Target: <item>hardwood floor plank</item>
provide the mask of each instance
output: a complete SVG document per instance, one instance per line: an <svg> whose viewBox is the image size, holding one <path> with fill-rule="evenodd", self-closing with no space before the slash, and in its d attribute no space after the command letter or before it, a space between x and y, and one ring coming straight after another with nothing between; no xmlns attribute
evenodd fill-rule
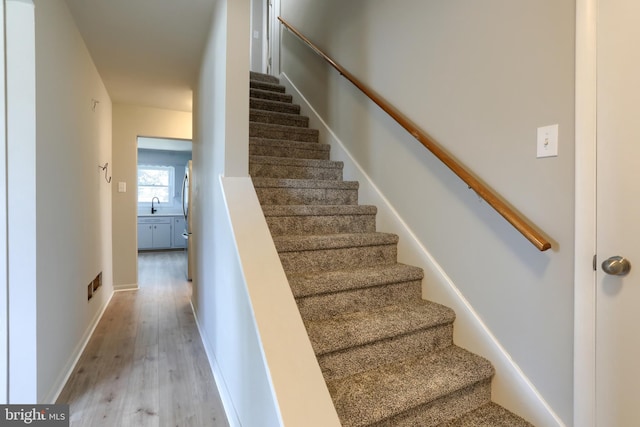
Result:
<svg viewBox="0 0 640 427"><path fill-rule="evenodd" d="M66 387L71 397L62 401L62 395L58 402L73 402L70 417L72 425L82 425L86 419L88 414L93 414L95 406L99 406L100 399L110 400L109 396L104 396L105 382L112 376L119 380L119 372L112 369L113 361L119 362L123 360L122 353L128 346L132 348L132 341L135 334L131 332L131 327L135 322L135 311L122 312L122 308L133 300L126 298L116 299L112 307L108 308L103 319L107 318L104 325L97 326L98 335L92 337ZM109 330L118 330L119 334L108 333ZM112 399L107 403L111 406ZM75 381L78 377L81 382Z"/></svg>
<svg viewBox="0 0 640 427"><path fill-rule="evenodd" d="M185 279L186 259L183 252L140 253L139 260L139 290L115 293L59 398L57 403L70 403L71 426L147 426L151 427L170 426L229 426L221 402L190 305L191 286Z"/></svg>
<svg viewBox="0 0 640 427"><path fill-rule="evenodd" d="M136 347L136 353L134 356L134 368L130 375L126 394L127 396L122 412L122 421L123 425L139 426L144 427L156 427L160 425L159 411L158 386L158 344Z"/></svg>
<svg viewBox="0 0 640 427"><path fill-rule="evenodd" d="M79 421L78 426L90 425L94 426L122 425L119 421L126 395L122 390L126 390L129 376L131 371L134 347L132 343L127 343L122 346L122 351L117 354L110 360L106 360L107 363L103 363L102 371L100 377L102 380L95 384L92 390L93 398L88 406L83 412L82 416ZM72 415L72 425L76 425L73 421Z"/></svg>

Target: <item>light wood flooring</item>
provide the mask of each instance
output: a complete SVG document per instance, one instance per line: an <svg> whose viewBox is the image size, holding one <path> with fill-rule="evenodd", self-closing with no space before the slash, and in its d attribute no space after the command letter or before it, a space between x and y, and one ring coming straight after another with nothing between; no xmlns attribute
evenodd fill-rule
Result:
<svg viewBox="0 0 640 427"><path fill-rule="evenodd" d="M57 403L70 403L71 426L120 427L137 426L190 426L195 427L216 426L228 426L219 396L190 305L191 284L185 280L186 260L184 252L153 252L139 254L139 289L135 291L116 292L60 396Z"/></svg>

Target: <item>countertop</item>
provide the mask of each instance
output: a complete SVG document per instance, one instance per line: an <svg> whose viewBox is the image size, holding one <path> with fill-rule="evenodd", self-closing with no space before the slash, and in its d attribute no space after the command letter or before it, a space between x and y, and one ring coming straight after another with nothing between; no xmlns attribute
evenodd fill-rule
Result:
<svg viewBox="0 0 640 427"><path fill-rule="evenodd" d="M148 217L173 217L178 216L183 217L183 213L181 212L177 212L175 213L169 213L141 214L137 214L138 218L143 217L147 218Z"/></svg>

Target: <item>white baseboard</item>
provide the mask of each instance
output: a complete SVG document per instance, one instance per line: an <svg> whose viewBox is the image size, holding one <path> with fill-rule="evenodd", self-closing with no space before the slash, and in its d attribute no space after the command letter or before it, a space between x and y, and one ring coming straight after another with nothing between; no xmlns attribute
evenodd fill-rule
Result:
<svg viewBox="0 0 640 427"><path fill-rule="evenodd" d="M83 335L80 341L72 353L67 363L59 376L54 383L52 387L43 400L43 402L50 404L54 404L57 400L73 371L88 343L95 330L106 310L115 292L111 292L110 296L107 299L100 311L96 315Z"/></svg>
<svg viewBox="0 0 640 427"><path fill-rule="evenodd" d="M114 285L114 290L115 292L122 291L127 291L140 289L137 283L133 283L135 284L128 284L118 285Z"/></svg>
<svg viewBox="0 0 640 427"><path fill-rule="evenodd" d="M295 103L300 103L302 114L310 116L310 127L319 129L321 141L331 145L332 160L344 161L345 179L360 181L359 200L363 203L375 205L378 209L377 224L379 229L399 235L398 258L401 262L421 267L425 273L424 283L429 283L429 299L452 308L456 313L454 339L456 344L490 360L497 371L492 383L492 398L495 402L520 415L535 425L564 427L565 425L494 336L456 286L419 240L360 165L355 160L342 142L323 120L291 81L283 72L280 77L281 83L293 97Z"/></svg>
<svg viewBox="0 0 640 427"><path fill-rule="evenodd" d="M230 427L241 427L241 423L233 402L229 391L214 354L209 344L209 342L200 325L197 314L192 301L190 301L191 307L194 317L205 351L210 366L213 374L215 383L219 393L228 423Z"/></svg>

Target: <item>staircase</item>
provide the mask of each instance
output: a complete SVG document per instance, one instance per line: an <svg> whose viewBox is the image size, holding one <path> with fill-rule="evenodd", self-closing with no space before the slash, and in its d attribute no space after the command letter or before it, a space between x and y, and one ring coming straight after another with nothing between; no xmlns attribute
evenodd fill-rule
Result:
<svg viewBox="0 0 640 427"><path fill-rule="evenodd" d="M455 314L450 308L421 299L422 269L397 263L397 235L376 232L376 207L358 205L358 182L343 181L342 162L330 161L329 145L318 142L318 130L308 129L309 121L274 77L252 72L250 76L250 150L249 171L284 269L295 297L328 388L343 426L532 426L521 418L491 402L491 380L495 370L488 361L454 345L452 337Z"/></svg>

